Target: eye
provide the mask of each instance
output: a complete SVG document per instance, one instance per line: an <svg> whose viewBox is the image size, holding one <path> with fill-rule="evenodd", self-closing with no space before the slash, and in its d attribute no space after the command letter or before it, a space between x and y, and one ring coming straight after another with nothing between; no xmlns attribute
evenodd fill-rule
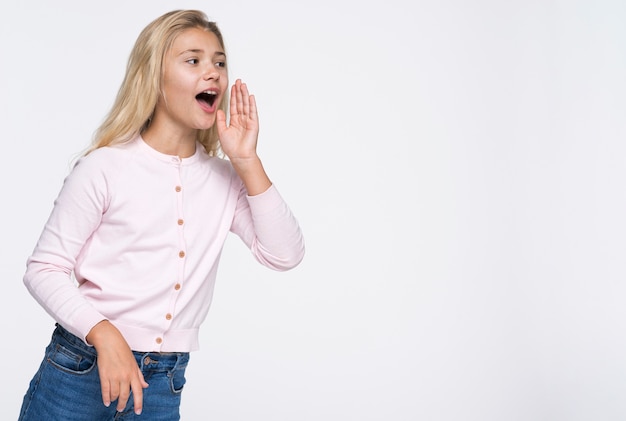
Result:
<svg viewBox="0 0 626 421"><path fill-rule="evenodd" d="M215 64L217 68L218 67L221 68L225 68L226 66L226 62L224 61L220 61Z"/></svg>
<svg viewBox="0 0 626 421"><path fill-rule="evenodd" d="M188 63L191 64L198 64L199 62L199 60L195 58L192 58L185 61Z"/></svg>

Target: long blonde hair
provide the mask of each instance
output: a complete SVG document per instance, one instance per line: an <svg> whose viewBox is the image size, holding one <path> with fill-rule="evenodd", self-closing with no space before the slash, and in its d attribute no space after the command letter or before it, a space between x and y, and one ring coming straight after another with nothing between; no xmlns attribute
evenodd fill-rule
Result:
<svg viewBox="0 0 626 421"><path fill-rule="evenodd" d="M102 124L95 133L93 142L86 154L101 147L123 143L132 139L149 126L154 111L161 91L164 57L178 35L187 29L200 28L215 34L221 46L225 51L223 38L217 24L208 20L203 12L195 10L176 10L167 13L151 22L139 35L129 57L125 76L112 108ZM210 155L218 155L219 145L216 124L212 127L198 132L198 140ZM227 96L225 94L218 108L226 112Z"/></svg>

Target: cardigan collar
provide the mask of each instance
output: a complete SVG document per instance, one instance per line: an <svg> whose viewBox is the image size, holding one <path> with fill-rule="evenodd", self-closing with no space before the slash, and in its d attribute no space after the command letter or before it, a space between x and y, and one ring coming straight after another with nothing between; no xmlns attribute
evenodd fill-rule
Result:
<svg viewBox="0 0 626 421"><path fill-rule="evenodd" d="M199 161L203 153L205 153L202 145L198 142L196 142L196 148L195 152L192 156L185 158L181 158L175 155L171 155L160 152L148 145L140 135L134 141L138 146L140 150L150 156L163 162L175 165L191 165Z"/></svg>

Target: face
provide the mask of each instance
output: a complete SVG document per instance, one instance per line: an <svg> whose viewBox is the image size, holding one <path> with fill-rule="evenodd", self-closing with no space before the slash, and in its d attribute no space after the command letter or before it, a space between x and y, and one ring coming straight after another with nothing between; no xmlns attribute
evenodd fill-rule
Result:
<svg viewBox="0 0 626 421"><path fill-rule="evenodd" d="M219 103L227 91L228 83L226 67L226 56L215 34L198 28L184 30L176 39L164 59L164 71L162 83L162 94L158 101L153 118L153 123L168 126L183 133L200 129L208 129L214 124Z"/></svg>

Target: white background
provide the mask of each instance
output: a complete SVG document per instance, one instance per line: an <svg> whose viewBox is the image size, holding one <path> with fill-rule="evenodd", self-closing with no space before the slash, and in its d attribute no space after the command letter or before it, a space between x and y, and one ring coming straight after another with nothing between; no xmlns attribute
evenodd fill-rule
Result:
<svg viewBox="0 0 626 421"><path fill-rule="evenodd" d="M307 257L297 269L277 274L256 264L236 236L227 241L211 313L201 331L201 350L193 354L183 401L183 420L249 421L366 420L626 420L626 191L626 77L626 3L620 0L556 1L545 0L313 1L117 1L97 2L32 0L2 3L0 17L0 126L4 158L2 170L0 327L3 380L0 387L3 419L16 419L27 384L37 367L54 323L28 294L21 281L25 266L72 160L83 150L111 105L123 76L126 60L139 31L155 17L174 8L200 8L221 26L228 48L231 78L243 77L258 98L262 128L259 150L269 174L298 217L307 238Z"/></svg>

